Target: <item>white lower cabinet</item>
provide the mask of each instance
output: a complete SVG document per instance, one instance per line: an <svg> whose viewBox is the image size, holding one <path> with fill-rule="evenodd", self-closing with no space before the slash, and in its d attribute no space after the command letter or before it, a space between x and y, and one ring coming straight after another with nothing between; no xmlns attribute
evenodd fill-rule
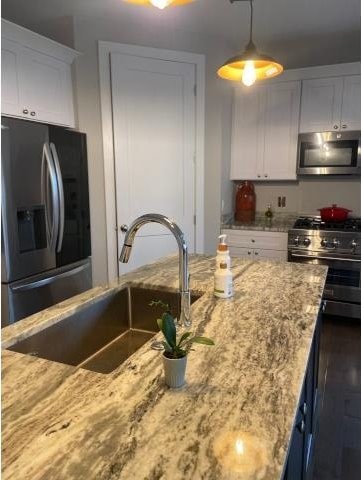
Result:
<svg viewBox="0 0 361 480"><path fill-rule="evenodd" d="M270 232L246 230L223 229L222 234L227 234L227 244L229 245L230 255L236 257L258 259L269 259L287 261L287 244L288 234L285 232Z"/></svg>

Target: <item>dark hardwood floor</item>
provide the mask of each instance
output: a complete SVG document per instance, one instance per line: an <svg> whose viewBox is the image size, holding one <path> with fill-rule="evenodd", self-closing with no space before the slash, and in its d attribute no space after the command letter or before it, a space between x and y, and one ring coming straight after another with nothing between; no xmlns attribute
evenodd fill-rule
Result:
<svg viewBox="0 0 361 480"><path fill-rule="evenodd" d="M361 480L361 321L352 321L338 317L325 316L321 334L320 379L319 383L320 391L319 418L318 432L315 445L313 480Z"/></svg>

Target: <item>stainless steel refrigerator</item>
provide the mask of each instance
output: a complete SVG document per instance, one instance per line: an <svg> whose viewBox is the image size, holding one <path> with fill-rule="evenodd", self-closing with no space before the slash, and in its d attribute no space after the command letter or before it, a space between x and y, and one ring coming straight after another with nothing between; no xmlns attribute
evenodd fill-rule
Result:
<svg viewBox="0 0 361 480"><path fill-rule="evenodd" d="M2 327L12 323L86 290L92 287L91 268L91 248L86 138L84 134L63 128L28 121L2 117L1 121L2 135L2 208L2 260L1 285L2 303Z"/></svg>

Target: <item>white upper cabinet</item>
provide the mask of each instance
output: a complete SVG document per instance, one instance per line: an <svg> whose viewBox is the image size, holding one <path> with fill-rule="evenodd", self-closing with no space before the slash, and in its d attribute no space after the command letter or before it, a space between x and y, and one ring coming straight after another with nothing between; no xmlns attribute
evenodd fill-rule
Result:
<svg viewBox="0 0 361 480"><path fill-rule="evenodd" d="M18 116L21 112L20 85L18 71L19 73L19 65L21 61L21 47L16 43L4 38L2 39L1 58L1 87L2 112L10 115Z"/></svg>
<svg viewBox="0 0 361 480"><path fill-rule="evenodd" d="M359 74L345 77L335 77L306 80L302 81L302 100L300 130L301 133L359 129L361 122L361 86Z"/></svg>
<svg viewBox="0 0 361 480"><path fill-rule="evenodd" d="M233 117L231 170L231 180L247 179L252 180L296 180L296 159L301 85L300 81L291 81L254 86L248 89L240 87L235 89Z"/></svg>
<svg viewBox="0 0 361 480"><path fill-rule="evenodd" d="M2 114L23 118L29 120L75 127L74 116L71 65L78 53L69 48L45 38L9 22L2 20Z"/></svg>
<svg viewBox="0 0 361 480"><path fill-rule="evenodd" d="M344 77L344 84L342 105L341 118L341 129L354 130L361 130L361 75L353 75L351 76Z"/></svg>
<svg viewBox="0 0 361 480"><path fill-rule="evenodd" d="M234 91L233 115L232 133L231 172L231 179L253 179L257 178L257 174L262 171L263 167L264 141L264 128L265 88L261 85L247 90L241 86Z"/></svg>
<svg viewBox="0 0 361 480"><path fill-rule="evenodd" d="M294 82L284 82L267 87L267 100L265 116L265 142L263 168L263 174L266 179L276 180L291 180L296 179L296 164L297 148L299 125L299 120L301 84L298 80Z"/></svg>

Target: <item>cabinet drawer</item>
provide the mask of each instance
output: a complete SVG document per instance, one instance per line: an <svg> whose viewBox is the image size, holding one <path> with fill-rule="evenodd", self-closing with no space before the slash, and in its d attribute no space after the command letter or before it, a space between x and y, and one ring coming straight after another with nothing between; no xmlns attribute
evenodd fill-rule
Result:
<svg viewBox="0 0 361 480"><path fill-rule="evenodd" d="M227 235L227 244L236 247L278 250L287 250L287 244L288 234L284 232L265 232L261 231L239 230L222 230L222 233Z"/></svg>
<svg viewBox="0 0 361 480"><path fill-rule="evenodd" d="M247 248L237 247L233 246L229 246L230 255L234 257L245 258L245 257L252 258L253 254L253 249Z"/></svg>
<svg viewBox="0 0 361 480"><path fill-rule="evenodd" d="M257 258L262 259L269 259L287 261L287 250L281 250L261 249L257 249L255 250L254 251L254 256L257 260Z"/></svg>

